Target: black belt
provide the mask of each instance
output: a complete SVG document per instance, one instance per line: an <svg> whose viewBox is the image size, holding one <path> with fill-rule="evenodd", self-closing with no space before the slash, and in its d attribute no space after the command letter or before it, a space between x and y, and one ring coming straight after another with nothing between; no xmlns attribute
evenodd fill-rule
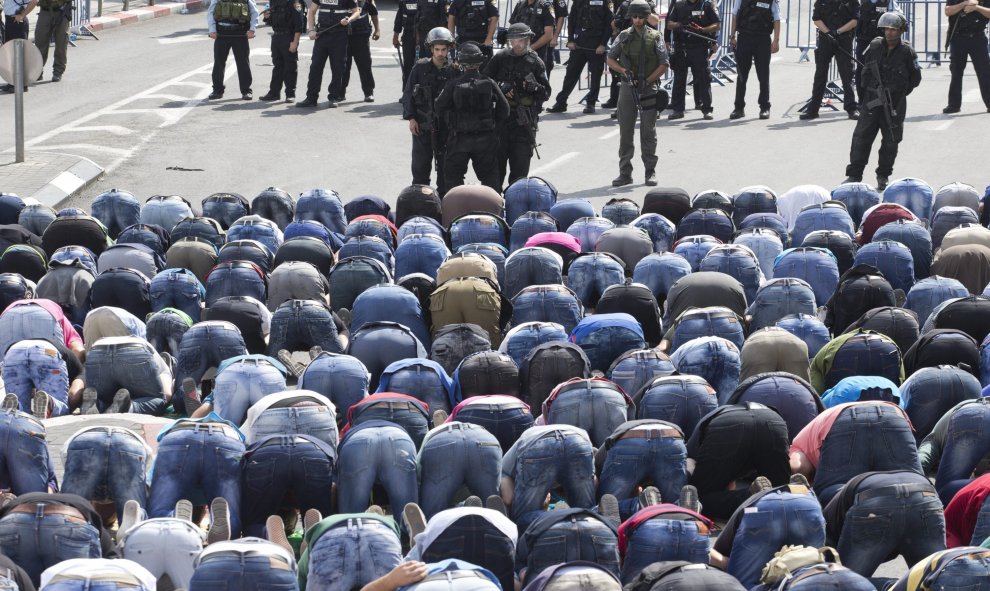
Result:
<svg viewBox="0 0 990 591"><path fill-rule="evenodd" d="M861 492L856 494L855 501L860 502L883 496L907 496L908 494L917 492L928 493L933 497L937 495L933 486L929 483L914 483L910 484L899 484L886 486Z"/></svg>

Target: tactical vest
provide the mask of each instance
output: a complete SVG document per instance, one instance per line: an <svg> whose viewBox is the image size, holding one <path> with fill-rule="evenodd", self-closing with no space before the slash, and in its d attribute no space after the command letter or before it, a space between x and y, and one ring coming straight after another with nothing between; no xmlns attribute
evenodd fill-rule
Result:
<svg viewBox="0 0 990 591"><path fill-rule="evenodd" d="M990 19L975 11L968 14L961 11L950 18L949 28L950 34L963 34L967 35L978 34L984 32ZM980 0L980 6L985 7L990 6L990 0Z"/></svg>
<svg viewBox="0 0 990 591"><path fill-rule="evenodd" d="M271 4L271 14L270 23L274 31L279 32L286 32L291 31L293 24L293 0L274 0Z"/></svg>
<svg viewBox="0 0 990 591"><path fill-rule="evenodd" d="M661 33L645 26L642 38L632 27L626 31L627 35L622 46L623 53L628 59L629 67L637 78L644 78L657 69L661 64L654 48L661 39Z"/></svg>
<svg viewBox="0 0 990 591"><path fill-rule="evenodd" d="M452 97L455 109L450 115L451 128L454 133L472 133L492 131L496 128L493 113L493 88L490 82L478 77L469 77L454 86Z"/></svg>
<svg viewBox="0 0 990 591"><path fill-rule="evenodd" d="M69 4L70 0L39 0L39 7L41 10L50 11L58 10Z"/></svg>
<svg viewBox="0 0 990 591"><path fill-rule="evenodd" d="M695 3L692 3L687 0L682 0L676 4L677 15L682 18L679 21L686 30L692 23L704 27L715 23L709 17L706 10L710 4L710 0L699 0ZM679 47L692 46L707 45L707 42L694 36L685 34L679 30L674 30L674 37ZM686 15L687 19L682 19Z"/></svg>
<svg viewBox="0 0 990 591"><path fill-rule="evenodd" d="M773 23L772 6L773 0L744 0L736 19L737 27L737 31L753 34L770 35L773 31ZM885 2L889 0L882 0Z"/></svg>
<svg viewBox="0 0 990 591"><path fill-rule="evenodd" d="M341 0L320 0L320 4L317 12L317 24L319 29L326 30L339 24L342 19L350 15L351 10L346 8L341 7ZM343 30L339 27L336 28Z"/></svg>
<svg viewBox="0 0 990 591"><path fill-rule="evenodd" d="M877 25L880 17L888 11L890 0L864 0L861 5L856 32L857 38L862 39L866 42L882 34Z"/></svg>
<svg viewBox="0 0 990 591"><path fill-rule="evenodd" d="M232 26L238 26L245 27L250 24L250 12L248 4L246 0L219 0L214 11L214 17L217 23Z"/></svg>
<svg viewBox="0 0 990 591"><path fill-rule="evenodd" d="M509 24L524 23L532 30L531 40L535 40L541 36L543 32L543 17L544 11L552 12L550 4L548 0L538 0L532 5L526 0L521 0L516 5L513 10L509 20Z"/></svg>
<svg viewBox="0 0 990 591"><path fill-rule="evenodd" d="M457 18L457 27L459 32L470 35L485 35L487 32L487 25L488 19L486 15L486 7L488 0L463 0L466 8Z"/></svg>
<svg viewBox="0 0 990 591"><path fill-rule="evenodd" d="M869 49L868 66L874 61L878 62L878 69L884 86L891 94L894 99L905 96L910 87L911 79L911 74L909 70L913 65L915 57L911 48L902 41L898 46L888 51L885 39L875 39L870 45ZM875 95L878 90L870 68L864 68L864 91Z"/></svg>
<svg viewBox="0 0 990 591"><path fill-rule="evenodd" d="M448 65L437 69L429 58L425 58L428 65L420 83L413 86L413 102L415 110L415 117L422 131L432 131L434 122L433 114L435 101L451 76L452 70Z"/></svg>
<svg viewBox="0 0 990 591"><path fill-rule="evenodd" d="M836 29L841 27L851 20L857 18L858 15L851 13L846 0L823 0L820 9L820 14L825 25L831 29Z"/></svg>
<svg viewBox="0 0 990 591"><path fill-rule="evenodd" d="M425 41L426 35L433 27L446 26L446 12L440 0L417 0L416 5L416 13L415 17L416 29L420 34L421 39Z"/></svg>
<svg viewBox="0 0 990 591"><path fill-rule="evenodd" d="M404 29L408 29L411 30L414 26L417 20L417 10L418 4L415 2L407 1L403 2L405 10L403 25Z"/></svg>
<svg viewBox="0 0 990 591"><path fill-rule="evenodd" d="M607 0L579 0L574 4L574 9L576 13L576 20L582 32L587 32L593 35L597 35L608 26L609 22L606 16L608 7Z"/></svg>

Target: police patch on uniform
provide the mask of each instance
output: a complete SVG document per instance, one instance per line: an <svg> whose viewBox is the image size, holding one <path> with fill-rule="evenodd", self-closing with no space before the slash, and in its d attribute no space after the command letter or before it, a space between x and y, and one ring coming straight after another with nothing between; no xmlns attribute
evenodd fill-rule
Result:
<svg viewBox="0 0 990 591"><path fill-rule="evenodd" d="M406 5L406 9L411 11L412 10L416 10L417 8L417 4L415 3L407 3Z"/></svg>

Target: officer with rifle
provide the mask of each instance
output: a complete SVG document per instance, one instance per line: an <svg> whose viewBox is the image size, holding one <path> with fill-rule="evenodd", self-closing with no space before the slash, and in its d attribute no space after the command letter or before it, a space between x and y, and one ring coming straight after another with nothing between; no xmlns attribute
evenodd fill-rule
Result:
<svg viewBox="0 0 990 591"><path fill-rule="evenodd" d="M817 47L815 51L815 72L811 99L798 119L805 120L817 119L828 80L830 62L835 59L841 80L843 93L843 105L849 119L859 119L853 83L852 33L858 25L859 0L816 0L813 7L812 18L817 30Z"/></svg>
<svg viewBox="0 0 990 591"><path fill-rule="evenodd" d="M307 18L307 26L310 39L315 41L312 50L312 56L305 100L297 103L296 107L307 108L316 108L325 65L329 60L331 71L331 81L328 87L328 108L336 108L343 95L343 77L345 71L349 37L348 26L360 17L360 8L355 0L313 0L309 7Z"/></svg>
<svg viewBox="0 0 990 591"><path fill-rule="evenodd" d="M558 113L566 111L567 99L577 84L587 65L589 77L589 90L586 96L584 114L595 114L604 69L606 53L611 31L612 12L610 0L574 0L568 23L568 37L567 46L569 53L565 77L560 91L553 106L548 109L548 113Z"/></svg>
<svg viewBox="0 0 990 591"><path fill-rule="evenodd" d="M944 11L949 20L949 28L946 45L950 52L950 68L951 76L948 94L948 103L942 112L946 114L953 114L961 111L962 95L962 78L968 58L972 60L984 106L990 111L990 52L988 52L987 25L990 20L990 0L947 0Z"/></svg>
<svg viewBox="0 0 990 591"><path fill-rule="evenodd" d="M260 101L276 101L280 99L283 83L285 87L286 102L291 103L295 100L298 72L298 48L301 36L305 28L305 17L299 0L272 0L270 8L263 13L263 20L272 26L271 50L273 69L268 93L260 97Z"/></svg>
<svg viewBox="0 0 990 591"><path fill-rule="evenodd" d="M734 121L745 116L745 96L750 71L754 64L759 84L758 104L760 108L759 119L766 120L770 117L769 76L771 54L779 52L780 26L780 8L778 0L735 0L730 36L730 46L734 50L737 69L736 89L734 107L729 118Z"/></svg>
<svg viewBox="0 0 990 591"><path fill-rule="evenodd" d="M411 170L413 184L430 185L431 167L435 163L438 192L442 195L446 192L443 164L445 129L435 108L435 101L449 80L454 77L455 72L448 62L448 54L454 43L453 37L445 27L437 27L427 34L426 43L431 49L432 57L418 60L413 67L402 96L403 119L407 120L412 139Z"/></svg>
<svg viewBox="0 0 990 591"><path fill-rule="evenodd" d="M856 90L858 96L862 97L863 93L862 78L862 69L863 57L872 40L884 35L883 31L878 25L879 17L888 12L900 12L896 0L861 0L856 30L856 49L855 53L857 61L855 72Z"/></svg>
<svg viewBox="0 0 990 591"><path fill-rule="evenodd" d="M544 64L553 61L553 50L551 43L554 37L555 26L554 9L550 0L518 0L510 14L509 24L523 23L529 27L532 32L531 37L531 48L538 56Z"/></svg>
<svg viewBox="0 0 990 591"><path fill-rule="evenodd" d="M525 24L517 23L509 26L507 34L508 46L499 51L486 65L485 74L497 83L508 101L513 114L499 128L498 160L499 164L499 183L504 183L508 172L508 184L528 176L532 157L538 146L536 139L538 115L542 108L542 104L550 94L544 63L530 47L531 29Z"/></svg>
<svg viewBox="0 0 990 591"><path fill-rule="evenodd" d="M666 107L666 93L660 90L658 81L667 71L669 62L666 48L661 32L646 25L651 13L650 5L644 0L633 0L627 11L633 25L620 33L608 54L608 67L622 77L618 103L618 118L620 129L619 152L619 176L611 182L615 187L632 184L632 159L635 153L634 137L637 114L640 119L640 140L641 156L645 169L645 185L657 186L656 167L658 159L656 155L657 141L656 122L659 111Z"/></svg>
<svg viewBox="0 0 990 591"><path fill-rule="evenodd" d="M668 13L666 27L673 32L672 38L673 46L670 59L674 75L670 120L680 119L684 117L687 78L689 69L693 78L693 89L695 102L700 109L705 120L712 120L711 73L709 63L710 56L717 47L715 36L721 25L717 10L712 0L678 0Z"/></svg>
<svg viewBox="0 0 990 591"><path fill-rule="evenodd" d="M50 41L54 40L55 48L51 82L59 82L66 68L69 37L69 27L73 8L72 0L38 0L39 13L35 31L35 44L42 56L43 64L47 63ZM40 81L44 74L38 77Z"/></svg>
<svg viewBox="0 0 990 591"><path fill-rule="evenodd" d="M860 117L853 134L850 152L850 163L846 169L847 179L843 182L861 182L864 169L869 159L869 153L878 132L882 135L877 170L877 190L884 190L892 173L899 143L902 139L907 97L921 82L921 70L913 47L900 39L906 27L906 21L902 13L890 12L881 16L877 25L883 30L884 36L873 40L864 54L863 75L863 84L865 95L862 99Z"/></svg>
<svg viewBox="0 0 990 591"><path fill-rule="evenodd" d="M250 50L248 41L254 38L259 16L259 12L254 0L211 0L207 10L208 32L209 37L214 40L214 61L212 73L212 93L208 96L208 100L216 100L222 98L224 94L225 65L229 54L233 50L242 100L249 100L253 98L251 87L252 81L249 58Z"/></svg>

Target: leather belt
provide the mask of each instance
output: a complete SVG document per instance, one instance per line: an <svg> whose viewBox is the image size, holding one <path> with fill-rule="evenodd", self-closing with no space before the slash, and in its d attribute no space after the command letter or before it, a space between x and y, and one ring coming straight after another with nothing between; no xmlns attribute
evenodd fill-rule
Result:
<svg viewBox="0 0 990 591"><path fill-rule="evenodd" d="M57 503L39 503L35 504L22 504L12 507L8 513L38 514L39 508L44 515L61 515L67 517L71 522L82 524L90 523L85 519L80 511L70 506Z"/></svg>
<svg viewBox="0 0 990 591"><path fill-rule="evenodd" d="M683 435L677 429L666 427L657 429L633 429L623 434L618 440L634 438L656 439L665 437L683 439Z"/></svg>
<svg viewBox="0 0 990 591"><path fill-rule="evenodd" d="M235 430L228 425L213 423L196 423L195 422L182 422L172 427L169 431L169 433L177 431L188 430L210 432L218 431L222 432L229 437L240 439Z"/></svg>
<svg viewBox="0 0 990 591"><path fill-rule="evenodd" d="M421 409L414 403L410 401L378 401L364 407L367 408L381 408L386 407L392 410L401 410L403 409L408 410L421 411Z"/></svg>
<svg viewBox="0 0 990 591"><path fill-rule="evenodd" d="M906 496L909 494L917 492L928 493L933 497L937 495L936 491L932 485L928 483L913 483L909 484L900 484L885 486L856 493L855 502L862 502L874 498L888 496Z"/></svg>

